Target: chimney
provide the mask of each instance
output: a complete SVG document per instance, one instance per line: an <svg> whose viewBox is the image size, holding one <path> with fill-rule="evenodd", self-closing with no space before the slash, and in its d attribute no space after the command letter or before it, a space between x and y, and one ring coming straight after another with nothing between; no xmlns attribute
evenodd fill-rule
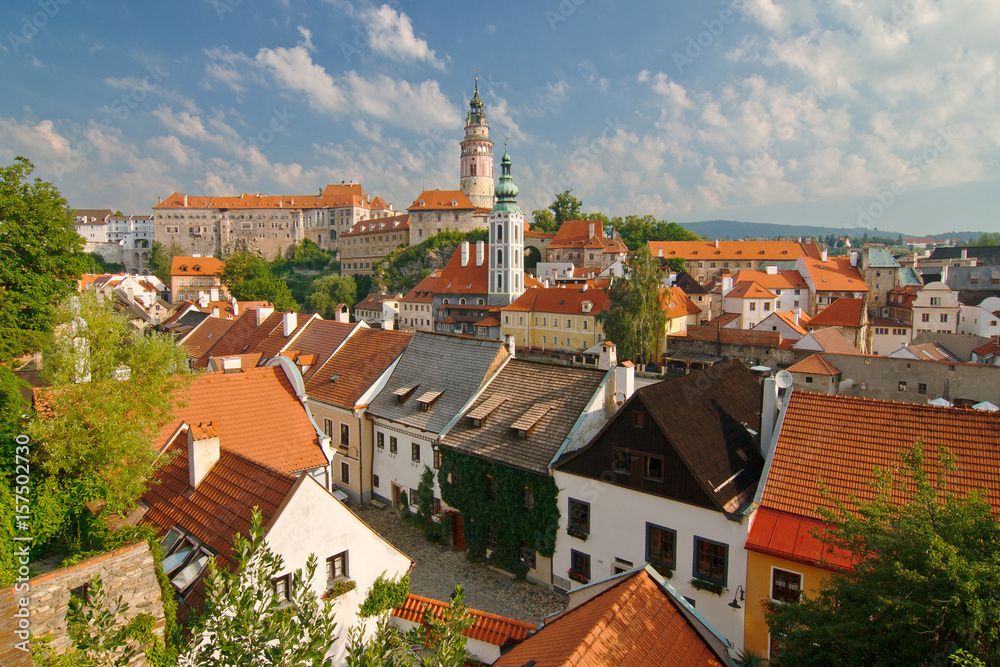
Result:
<svg viewBox="0 0 1000 667"><path fill-rule="evenodd" d="M209 292L209 297L211 301L218 301L220 300L219 296L219 292L218 288L212 287Z"/></svg>
<svg viewBox="0 0 1000 667"><path fill-rule="evenodd" d="M662 258L663 256L663 249L664 248L660 247L658 249L658 257Z"/></svg>
<svg viewBox="0 0 1000 667"><path fill-rule="evenodd" d="M763 457L766 461L770 455L770 447L779 410L779 393L777 383L774 377L764 378L761 420L761 427L760 450Z"/></svg>
<svg viewBox="0 0 1000 667"><path fill-rule="evenodd" d="M765 269L767 275L776 275L778 274L778 270L776 265L767 265Z"/></svg>
<svg viewBox="0 0 1000 667"><path fill-rule="evenodd" d="M948 277L949 271L949 266L945 265L941 269L941 273L940 282L947 284Z"/></svg>
<svg viewBox="0 0 1000 667"><path fill-rule="evenodd" d="M961 254L960 256L961 260L967 260L968 258L968 249L966 248L962 248L961 250Z"/></svg>
<svg viewBox="0 0 1000 667"><path fill-rule="evenodd" d="M860 254L856 251L852 251L850 254L850 262L851 266L858 267L860 262Z"/></svg>
<svg viewBox="0 0 1000 667"><path fill-rule="evenodd" d="M794 313L794 322L796 326L798 326L800 321L801 308L797 308L793 311Z"/></svg>
<svg viewBox="0 0 1000 667"><path fill-rule="evenodd" d="M602 345L599 359L598 368L601 370L608 370L617 365L617 360L616 347L615 343L606 340Z"/></svg>
<svg viewBox="0 0 1000 667"><path fill-rule="evenodd" d="M220 458L220 443L217 425L213 422L195 424L188 427L188 447L189 481L191 487L196 488Z"/></svg>
<svg viewBox="0 0 1000 667"><path fill-rule="evenodd" d="M460 248L461 256L461 266L464 267L468 266L469 258L469 241L463 241Z"/></svg>
<svg viewBox="0 0 1000 667"><path fill-rule="evenodd" d="M720 246L720 242L718 238L714 241L715 248L719 248Z"/></svg>
<svg viewBox="0 0 1000 667"><path fill-rule="evenodd" d="M547 288L550 286L548 278L546 278L543 282L543 287Z"/></svg>
<svg viewBox="0 0 1000 667"><path fill-rule="evenodd" d="M722 295L725 296L728 292L732 290L733 286L733 278L730 276L722 276Z"/></svg>
<svg viewBox="0 0 1000 667"><path fill-rule="evenodd" d="M828 251L827 249L823 249L820 254L821 254L821 261L823 262L827 262L828 260Z"/></svg>
<svg viewBox="0 0 1000 667"><path fill-rule="evenodd" d="M621 405L631 396L634 391L635 365L630 361L625 361L624 363L615 367L615 402L617 406Z"/></svg>
<svg viewBox="0 0 1000 667"><path fill-rule="evenodd" d="M513 334L504 334L504 341L509 353L512 358L515 357L516 350L516 346L515 337Z"/></svg>
<svg viewBox="0 0 1000 667"><path fill-rule="evenodd" d="M583 283L581 290L581 292L586 292L588 288L588 284L587 283Z"/></svg>
<svg viewBox="0 0 1000 667"><path fill-rule="evenodd" d="M589 224L588 229L589 233L588 238L593 238L595 235L595 224L592 220Z"/></svg>
<svg viewBox="0 0 1000 667"><path fill-rule="evenodd" d="M343 323L349 323L350 319L349 309L346 304L341 303L336 305L336 312L334 320L335 321Z"/></svg>
<svg viewBox="0 0 1000 667"><path fill-rule="evenodd" d="M476 266L482 266L484 262L485 258L485 245L483 241L477 241L476 246Z"/></svg>
<svg viewBox="0 0 1000 667"><path fill-rule="evenodd" d="M221 357L221 369L223 373L232 372L241 372L241 357L237 356L233 356L229 357Z"/></svg>
<svg viewBox="0 0 1000 667"><path fill-rule="evenodd" d="M203 292L199 293L198 300L199 309L200 308L204 309L208 307L209 301L209 296Z"/></svg>
<svg viewBox="0 0 1000 667"><path fill-rule="evenodd" d="M258 306L256 309L256 327L260 327L264 322L273 312L274 308L265 306Z"/></svg>
<svg viewBox="0 0 1000 667"><path fill-rule="evenodd" d="M288 337L294 332L297 327L297 316L295 312L291 311L283 313L283 336Z"/></svg>
<svg viewBox="0 0 1000 667"><path fill-rule="evenodd" d="M159 195L158 197L158 204L160 204L162 203L162 199Z"/></svg>
<svg viewBox="0 0 1000 667"><path fill-rule="evenodd" d="M188 195L185 194L183 200L183 206L186 207L188 206Z"/></svg>
<svg viewBox="0 0 1000 667"><path fill-rule="evenodd" d="M234 318L239 316L239 308L238 303L235 297L231 297L231 304Z"/></svg>

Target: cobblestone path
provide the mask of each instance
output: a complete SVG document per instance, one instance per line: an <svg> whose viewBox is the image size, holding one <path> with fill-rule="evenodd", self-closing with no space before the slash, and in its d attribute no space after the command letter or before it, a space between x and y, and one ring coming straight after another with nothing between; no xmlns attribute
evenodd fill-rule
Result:
<svg viewBox="0 0 1000 667"><path fill-rule="evenodd" d="M458 583L465 589L465 602L468 607L537 624L546 616L564 608L566 601L564 597L541 586L524 581L515 581L510 577L481 564L469 563L464 551L427 542L422 531L404 523L392 509L381 509L368 505L352 505L351 510L374 530L415 561L411 577L411 593L447 602Z"/></svg>

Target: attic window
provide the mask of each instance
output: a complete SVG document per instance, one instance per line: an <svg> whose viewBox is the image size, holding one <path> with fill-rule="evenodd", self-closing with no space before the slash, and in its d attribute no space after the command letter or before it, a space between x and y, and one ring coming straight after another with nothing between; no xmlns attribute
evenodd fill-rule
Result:
<svg viewBox="0 0 1000 667"><path fill-rule="evenodd" d="M487 420L500 405L507 400L507 397L500 395L493 395L466 415L470 420L473 427L477 428L481 428Z"/></svg>
<svg viewBox="0 0 1000 667"><path fill-rule="evenodd" d="M551 406L547 405L538 404L533 406L517 420L511 425L511 429L517 432L519 438L525 438L529 437L544 415L550 410Z"/></svg>
<svg viewBox="0 0 1000 667"><path fill-rule="evenodd" d="M193 271L200 271L201 269L200 265L196 265L193 267Z"/></svg>
<svg viewBox="0 0 1000 667"><path fill-rule="evenodd" d="M182 272L186 272L188 269L189 268L185 265L182 265L179 267Z"/></svg>
<svg viewBox="0 0 1000 667"><path fill-rule="evenodd" d="M458 204L457 200L453 199L451 202L451 206L455 208Z"/></svg>
<svg viewBox="0 0 1000 667"><path fill-rule="evenodd" d="M410 387L403 387L396 389L393 393L397 398L398 403L403 404L408 399L419 385L415 385Z"/></svg>
<svg viewBox="0 0 1000 667"><path fill-rule="evenodd" d="M560 305L565 305L565 300L560 300Z"/></svg>
<svg viewBox="0 0 1000 667"><path fill-rule="evenodd" d="M335 374L330 377L329 380L330 383L334 383L342 376L339 374Z"/></svg>
<svg viewBox="0 0 1000 667"><path fill-rule="evenodd" d="M428 411L430 408L443 393L443 391L427 391L417 399L418 402L422 411Z"/></svg>

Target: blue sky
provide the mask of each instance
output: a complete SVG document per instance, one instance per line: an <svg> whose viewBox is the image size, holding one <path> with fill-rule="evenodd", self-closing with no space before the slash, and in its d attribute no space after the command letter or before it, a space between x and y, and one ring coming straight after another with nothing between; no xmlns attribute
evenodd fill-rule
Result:
<svg viewBox="0 0 1000 667"><path fill-rule="evenodd" d="M105 2L97 0L7 0L0 9L0 62L4 93L0 98L0 161L24 154L78 208L109 207L139 214L175 190L192 194L311 194L326 184L353 179L402 210L425 188L456 189L462 122L477 70L498 157L508 141L523 210L547 207L555 193L571 187L588 210L690 221L719 218L795 224L872 227L910 235L961 230L1000 231L1000 91L998 87L1000 2L961 0L739 0L724 3L616 2L597 0L485 3L343 0L172 0L168 2Z"/></svg>

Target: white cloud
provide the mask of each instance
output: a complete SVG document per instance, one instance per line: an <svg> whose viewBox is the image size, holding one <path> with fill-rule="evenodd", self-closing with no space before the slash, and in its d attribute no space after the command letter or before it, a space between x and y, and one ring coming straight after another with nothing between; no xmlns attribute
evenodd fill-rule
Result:
<svg viewBox="0 0 1000 667"><path fill-rule="evenodd" d="M368 39L372 50L398 62L411 62L426 63L441 70L445 69L445 63L437 57L434 50L430 49L426 41L416 36L409 16L402 12L398 12L387 4L383 4L380 8L369 7L361 11L361 17L367 24Z"/></svg>
<svg viewBox="0 0 1000 667"><path fill-rule="evenodd" d="M320 111L336 113L343 113L348 107L346 96L322 66L314 63L307 49L303 45L289 48L260 49L256 56L257 64L269 71L282 86L294 92L303 93L313 108Z"/></svg>
<svg viewBox="0 0 1000 667"><path fill-rule="evenodd" d="M191 164L193 160L197 160L199 155L197 151L192 148L183 145L180 139L173 135L153 137L147 141L147 145L149 152L155 155L164 155L170 158L177 164L183 166Z"/></svg>
<svg viewBox="0 0 1000 667"><path fill-rule="evenodd" d="M158 108L152 111L152 115L159 119L170 132L182 135L197 140L209 141L211 138L200 116L195 115L188 111L174 112L172 108L162 103Z"/></svg>

